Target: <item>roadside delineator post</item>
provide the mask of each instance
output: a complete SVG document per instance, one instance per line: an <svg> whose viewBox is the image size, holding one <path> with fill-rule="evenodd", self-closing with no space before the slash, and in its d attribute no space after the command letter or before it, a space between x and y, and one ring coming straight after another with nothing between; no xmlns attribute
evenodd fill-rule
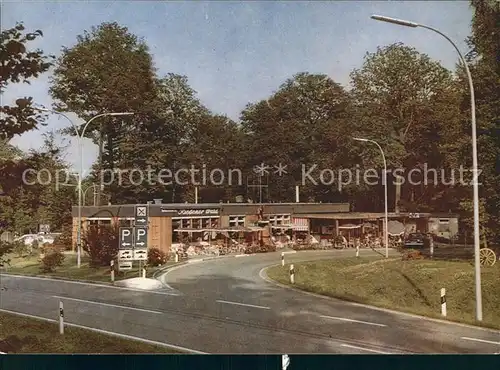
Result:
<svg viewBox="0 0 500 370"><path fill-rule="evenodd" d="M64 334L64 314L63 303L61 300L59 303L59 330L61 335Z"/></svg>
<svg viewBox="0 0 500 370"><path fill-rule="evenodd" d="M430 257L433 258L434 250L434 244L432 236L430 236Z"/></svg>
<svg viewBox="0 0 500 370"><path fill-rule="evenodd" d="M146 278L146 268L142 268L142 278Z"/></svg>
<svg viewBox="0 0 500 370"><path fill-rule="evenodd" d="M114 260L111 260L110 263L110 270L111 278L111 282L114 283L115 276L114 275Z"/></svg>
<svg viewBox="0 0 500 370"><path fill-rule="evenodd" d="M360 248L358 243L356 246L356 257L359 257L359 250Z"/></svg>
<svg viewBox="0 0 500 370"><path fill-rule="evenodd" d="M446 298L446 293L445 288L442 288L441 291L441 312L442 316L447 316Z"/></svg>
<svg viewBox="0 0 500 370"><path fill-rule="evenodd" d="M292 263L290 266L290 281L293 285L294 283L294 274L295 274L294 270L294 266Z"/></svg>
<svg viewBox="0 0 500 370"><path fill-rule="evenodd" d="M175 262L177 263L179 260L179 254L177 250L175 253Z"/></svg>
<svg viewBox="0 0 500 370"><path fill-rule="evenodd" d="M285 265L284 256L284 252L282 252L281 255L281 265L284 266Z"/></svg>

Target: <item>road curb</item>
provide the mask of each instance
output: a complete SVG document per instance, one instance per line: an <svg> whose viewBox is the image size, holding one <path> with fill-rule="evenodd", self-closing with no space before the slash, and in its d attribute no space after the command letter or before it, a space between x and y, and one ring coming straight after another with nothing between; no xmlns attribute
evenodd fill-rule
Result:
<svg viewBox="0 0 500 370"><path fill-rule="evenodd" d="M338 301L350 305L393 314L403 316L430 321L438 323L453 325L471 329L481 330L493 334L500 334L500 330L456 322L455 321L443 320L435 318L399 311L389 309L365 304L346 301L339 298L330 297L292 287L278 282L268 277L266 271L273 267L281 266L281 264L274 264L263 268L259 272L259 277L265 281L276 286L294 291L300 293L332 301Z"/></svg>
<svg viewBox="0 0 500 370"><path fill-rule="evenodd" d="M239 258L249 256L264 255L268 253L251 253L253 254L248 254L228 255L209 257L198 259L185 261L173 266L170 266L160 271L162 272L158 275L154 276L154 278L160 281L165 287L169 289L174 290L165 280L166 275L175 270L198 263L206 262L207 261L231 258ZM282 252L285 254L294 254L302 251L291 250L293 251ZM317 251L329 252L332 250L318 250ZM279 253L279 251L274 252L268 252L271 253ZM302 252L309 252L309 250L305 250L307 251Z"/></svg>

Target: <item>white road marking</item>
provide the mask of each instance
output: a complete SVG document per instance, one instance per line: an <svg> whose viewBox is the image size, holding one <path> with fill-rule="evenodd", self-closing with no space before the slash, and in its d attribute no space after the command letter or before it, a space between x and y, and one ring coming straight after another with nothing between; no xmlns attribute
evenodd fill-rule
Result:
<svg viewBox="0 0 500 370"><path fill-rule="evenodd" d="M18 275L10 274L0 274L0 276L4 276L14 278L18 278L38 280L48 280L48 281L64 283L89 286L102 287L110 289L126 290L152 294L168 295L175 296L179 296L179 294L166 292L150 291L138 289L123 287L102 284L96 283L91 283L75 281L60 279L55 279L43 277L29 276Z"/></svg>
<svg viewBox="0 0 500 370"><path fill-rule="evenodd" d="M196 263L200 263L204 261L203 259L195 259L191 260L188 260L187 263L190 264Z"/></svg>
<svg viewBox="0 0 500 370"><path fill-rule="evenodd" d="M386 327L388 325L376 323L364 321L357 320L345 318L320 315L320 317L324 318L337 320L344 321L348 322L359 323L376 326L382 327Z"/></svg>
<svg viewBox="0 0 500 370"><path fill-rule="evenodd" d="M217 302L227 304L243 306L251 307L255 308L268 309L269 311L270 307L261 306L248 304L241 303L228 301L221 300L217 300Z"/></svg>
<svg viewBox="0 0 500 370"><path fill-rule="evenodd" d="M361 350L369 352L377 353L382 354L389 354L391 353L379 351L366 348L356 346L345 344L341 344L342 347L344 347Z"/></svg>
<svg viewBox="0 0 500 370"><path fill-rule="evenodd" d="M165 343L150 340L138 337L122 334L80 325L71 323L65 321L64 324L66 326L79 328L104 334L118 337L130 340L134 340L175 350L197 354L207 354L207 353L187 348ZM43 317L2 309L0 307L0 312L4 312L16 315L32 318L45 321L54 323L58 323L58 320L50 319Z"/></svg>
<svg viewBox="0 0 500 370"><path fill-rule="evenodd" d="M461 337L461 339L472 341L480 342L485 343L493 344L498 345L500 345L500 342L496 342L482 339L467 337Z"/></svg>
<svg viewBox="0 0 500 370"><path fill-rule="evenodd" d="M235 255L235 258L246 257L250 256L250 254L238 254L240 255Z"/></svg>
<svg viewBox="0 0 500 370"><path fill-rule="evenodd" d="M52 296L53 298L57 298L62 300L66 300L80 302L93 304L112 307L132 310L151 313L159 314L163 314L162 312L144 309L136 308L125 306L111 304L92 301L79 299L72 298L59 296Z"/></svg>
<svg viewBox="0 0 500 370"><path fill-rule="evenodd" d="M285 251L287 252L283 252L283 254L294 254L298 252L296 251Z"/></svg>

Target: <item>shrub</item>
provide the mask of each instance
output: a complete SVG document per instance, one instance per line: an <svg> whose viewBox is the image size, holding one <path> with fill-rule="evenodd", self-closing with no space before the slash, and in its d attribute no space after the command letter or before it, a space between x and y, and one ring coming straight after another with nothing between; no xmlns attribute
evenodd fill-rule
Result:
<svg viewBox="0 0 500 370"><path fill-rule="evenodd" d="M18 241L12 243L12 251L19 257L23 257L29 255L31 250L30 246L26 245L24 242Z"/></svg>
<svg viewBox="0 0 500 370"><path fill-rule="evenodd" d="M11 243L4 241L0 240L0 267L4 267L5 264L9 264L10 260L11 259L6 258L6 255L10 253L13 249L14 247L13 243Z"/></svg>
<svg viewBox="0 0 500 370"><path fill-rule="evenodd" d="M244 253L247 254L264 253L271 252L275 252L276 250L276 246L274 245L267 245L264 244L260 245L255 245L247 246Z"/></svg>
<svg viewBox="0 0 500 370"><path fill-rule="evenodd" d="M65 257L63 253L56 249L54 249L47 252L42 259L42 267L41 267L43 272L52 272L54 271L56 267L61 266L63 262Z"/></svg>
<svg viewBox="0 0 500 370"><path fill-rule="evenodd" d="M98 227L90 227L82 236L82 248L89 256L91 266L109 266L111 261L115 258L118 253L119 241L119 230L118 226L112 225L113 226L101 225Z"/></svg>
<svg viewBox="0 0 500 370"><path fill-rule="evenodd" d="M53 244L59 249L62 250L71 250L72 248L72 224L66 224L64 225L63 225L61 234L57 236L56 237Z"/></svg>
<svg viewBox="0 0 500 370"><path fill-rule="evenodd" d="M152 248L148 250L148 262L147 262L149 266L158 266L162 265L167 262L169 258L168 254L164 253L164 252L157 248Z"/></svg>
<svg viewBox="0 0 500 370"><path fill-rule="evenodd" d="M403 261L410 260L414 260L423 259L423 255L422 255L421 251L415 250L411 249L413 250L408 250L403 253L402 258Z"/></svg>

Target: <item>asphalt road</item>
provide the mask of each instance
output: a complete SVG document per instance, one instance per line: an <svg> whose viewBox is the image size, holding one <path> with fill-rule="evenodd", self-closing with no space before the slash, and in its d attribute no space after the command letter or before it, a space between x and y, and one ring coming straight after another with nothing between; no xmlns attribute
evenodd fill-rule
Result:
<svg viewBox="0 0 500 370"><path fill-rule="evenodd" d="M170 288L156 292L137 291L121 288L55 280L1 275L0 308L51 319L58 319L58 301L64 301L66 322L169 344L207 353L414 353L500 353L500 332L434 321L362 306L341 301L309 295L280 287L263 279L260 272L263 268L280 262L280 253L272 253L238 258L227 258L190 264L173 269L161 278ZM353 251L312 251L285 255L287 262L347 256ZM365 255L375 253L370 251L362 251Z"/></svg>

